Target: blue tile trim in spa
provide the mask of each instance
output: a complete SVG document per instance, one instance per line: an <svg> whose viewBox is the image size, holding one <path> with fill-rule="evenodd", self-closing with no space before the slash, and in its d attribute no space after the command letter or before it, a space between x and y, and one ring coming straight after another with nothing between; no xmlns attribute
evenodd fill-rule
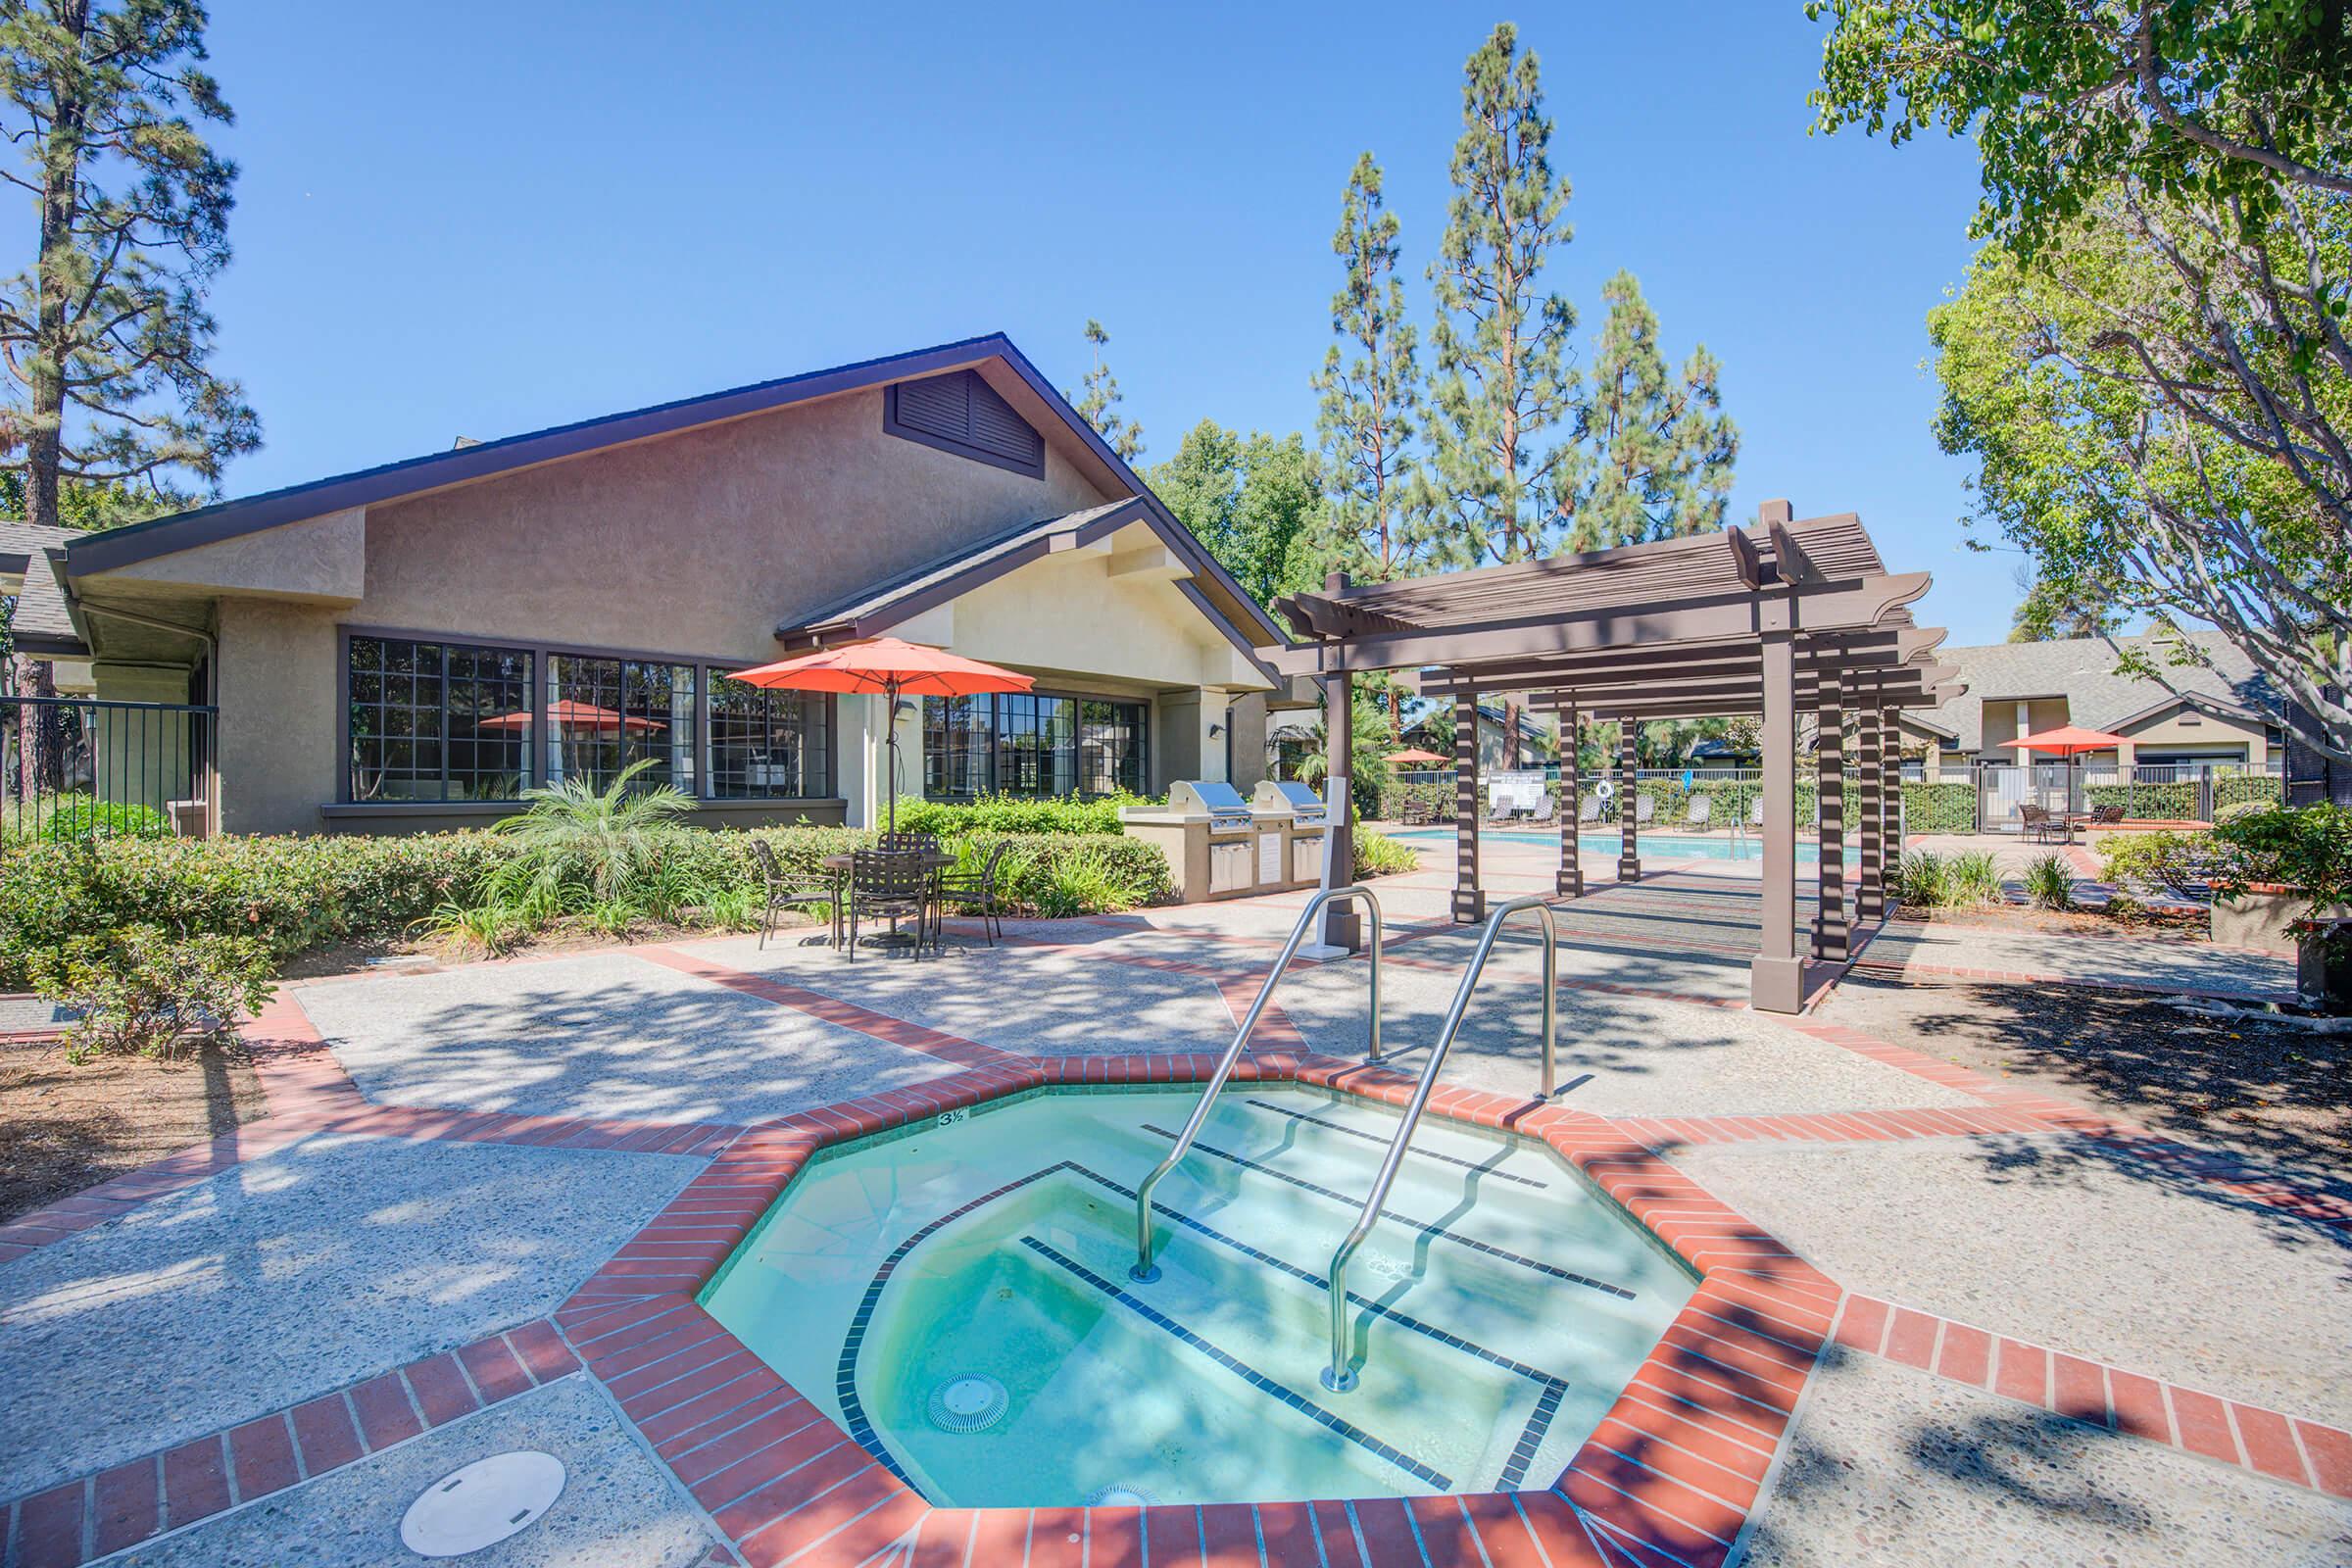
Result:
<svg viewBox="0 0 2352 1568"><path fill-rule="evenodd" d="M1246 1103L1294 1120L1305 1122L1341 1134L1386 1147L1392 1141L1390 1137L1299 1111L1287 1108L1262 1100L1248 1097ZM1439 1161L1482 1174L1496 1180L1505 1181L1540 1190L1547 1190L1548 1184L1540 1180L1494 1168L1479 1162L1417 1147L1408 1147L1408 1153L1415 1157Z"/></svg>
<svg viewBox="0 0 2352 1568"><path fill-rule="evenodd" d="M1287 1404L1346 1440L1442 1492L1452 1490L1451 1479L1344 1420L1208 1342L1120 1287L1033 1237L1021 1237L1021 1244L1052 1261L1185 1344L1206 1355L1264 1394Z"/></svg>
<svg viewBox="0 0 2352 1568"><path fill-rule="evenodd" d="M1597 1280L1494 1246L1434 1224L1421 1222L1384 1207L1379 1216L1428 1236L1460 1245L1505 1262L1629 1300L1638 1298L1635 1292L1613 1283ZM1192 1149L1354 1208L1360 1204L1358 1200L1196 1138ZM1147 1122L1143 1129L1174 1143L1178 1135Z"/></svg>
<svg viewBox="0 0 2352 1568"><path fill-rule="evenodd" d="M903 1483L915 1487L867 1418L856 1387L857 1367L873 1312L897 1266L918 1246L945 1227L1029 1185L1064 1172L1079 1175L1132 1201L1136 1191L1073 1161L1060 1161L1006 1183L941 1215L911 1233L889 1254L864 1292L837 1360L836 1391L848 1434ZM1563 1380L1350 1291L1348 1302L1396 1324L1518 1375L1535 1385L1539 1396L1526 1428L1495 1485L1505 1489L1518 1487L1563 1399L1568 1385ZM1153 1202L1155 1213L1316 1289L1328 1292L1328 1281L1296 1264L1260 1250L1164 1203ZM1024 1236L1022 1244L1045 1252L1142 1312L1152 1321L1255 1382L1261 1375L1040 1243ZM1286 1390L1263 1379L1264 1389L1387 1458L1423 1480L1435 1474L1319 1408L1302 1404ZM1452 1484L1441 1477L1434 1483L1444 1490Z"/></svg>

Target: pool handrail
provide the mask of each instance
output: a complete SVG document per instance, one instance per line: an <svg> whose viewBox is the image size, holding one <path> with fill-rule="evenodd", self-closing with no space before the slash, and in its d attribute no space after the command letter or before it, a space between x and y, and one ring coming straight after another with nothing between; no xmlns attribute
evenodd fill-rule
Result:
<svg viewBox="0 0 2352 1568"><path fill-rule="evenodd" d="M1375 1226L1441 1070L1465 1016L1478 979L1508 917L1532 908L1541 914L1544 939L1544 994L1541 1096L1547 1102L1555 1091L1557 958L1556 921L1550 904L1543 897L1530 896L1512 900L1494 911L1467 965L1434 1047L1402 1114L1401 1124L1386 1154L1357 1221L1334 1252L1326 1275L1331 1313L1331 1363L1320 1373L1323 1387L1341 1395L1355 1389L1358 1380L1347 1357L1348 1298L1345 1276L1351 1256Z"/></svg>
<svg viewBox="0 0 2352 1568"><path fill-rule="evenodd" d="M1369 1062L1382 1062L1381 1006L1382 915L1378 897L1366 885L1350 884L1318 891L1307 903L1276 961L1212 1072L1200 1099L1170 1153L1156 1165L1140 1186L1137 1196L1137 1259L1130 1269L1130 1278L1138 1283L1151 1284L1159 1277L1154 1258L1152 1200L1156 1186L1188 1153L1280 981L1323 907L1334 901L1360 900L1369 910Z"/></svg>

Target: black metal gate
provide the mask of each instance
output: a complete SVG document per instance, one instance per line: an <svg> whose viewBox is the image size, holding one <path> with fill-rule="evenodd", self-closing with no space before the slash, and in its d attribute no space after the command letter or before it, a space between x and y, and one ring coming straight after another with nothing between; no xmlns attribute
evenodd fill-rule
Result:
<svg viewBox="0 0 2352 1568"><path fill-rule="evenodd" d="M55 842L108 836L163 837L203 835L209 816L216 710L208 706L125 702L71 697L0 696L0 849L35 842Z"/></svg>

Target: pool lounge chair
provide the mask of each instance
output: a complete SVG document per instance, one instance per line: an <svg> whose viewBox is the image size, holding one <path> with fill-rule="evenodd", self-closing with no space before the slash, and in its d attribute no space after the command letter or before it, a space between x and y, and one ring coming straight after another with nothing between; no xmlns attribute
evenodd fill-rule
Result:
<svg viewBox="0 0 2352 1568"><path fill-rule="evenodd" d="M1636 818L1637 826L1653 823L1655 816L1655 797L1642 794L1637 800Z"/></svg>
<svg viewBox="0 0 2352 1568"><path fill-rule="evenodd" d="M1579 822L1597 822L1601 816L1602 804L1598 797L1593 795L1585 795L1582 800L1578 815Z"/></svg>
<svg viewBox="0 0 2352 1568"><path fill-rule="evenodd" d="M1554 819L1556 808L1553 796L1547 791L1539 797L1534 809L1527 820L1534 823L1549 823Z"/></svg>
<svg viewBox="0 0 2352 1568"><path fill-rule="evenodd" d="M1704 831L1711 826L1711 796L1699 795L1691 798L1687 808L1686 825L1690 829Z"/></svg>

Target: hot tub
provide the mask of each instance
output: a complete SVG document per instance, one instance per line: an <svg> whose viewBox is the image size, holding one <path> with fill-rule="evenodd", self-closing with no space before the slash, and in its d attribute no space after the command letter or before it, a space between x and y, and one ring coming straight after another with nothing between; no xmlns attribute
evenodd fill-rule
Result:
<svg viewBox="0 0 2352 1568"><path fill-rule="evenodd" d="M1561 1472L1694 1290L1692 1275L1643 1228L1543 1145L1434 1118L1421 1124L1384 1215L1350 1272L1352 1393L1330 1394L1318 1378L1329 1358L1328 1258L1355 1215L1396 1123L1385 1105L1303 1087L1236 1084L1222 1097L1188 1159L1157 1189L1158 1279L1135 1283L1134 1188L1173 1145L1199 1089L1040 1091L825 1152L805 1168L702 1294L703 1304L747 1346L934 1504L969 1506L1254 1501L1542 1488Z"/></svg>

